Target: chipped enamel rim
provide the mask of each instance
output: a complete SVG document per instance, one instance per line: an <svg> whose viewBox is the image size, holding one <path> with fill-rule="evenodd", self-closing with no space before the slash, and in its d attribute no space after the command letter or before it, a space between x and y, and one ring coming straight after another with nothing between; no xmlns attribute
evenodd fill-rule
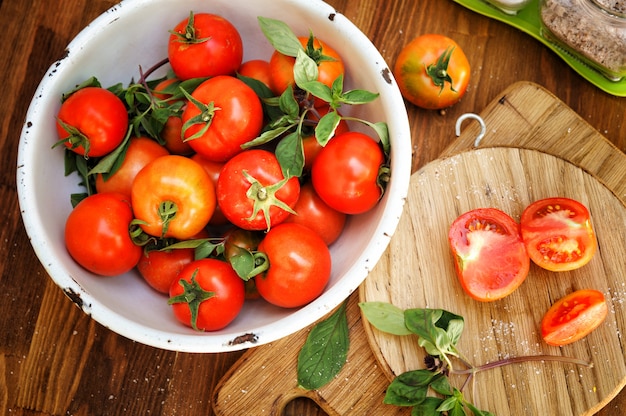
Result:
<svg viewBox="0 0 626 416"><path fill-rule="evenodd" d="M322 1L273 0L250 2L246 0L124 0L91 22L69 45L66 56L53 64L43 78L30 105L20 138L17 171L18 196L25 227L37 256L55 283L85 312L98 322L124 337L158 348L187 352L218 352L238 350L271 342L289 335L317 321L345 300L361 283L386 249L399 221L408 190L411 170L411 140L408 120L403 100L387 64L366 36L345 17ZM307 35L310 28L318 37L328 41L345 59L347 76L346 88L359 88L380 92L380 98L373 103L342 112L373 121L386 121L389 125L392 147L391 163L392 177L383 199L375 209L365 214L351 217L342 236L331 248L333 271L328 288L317 300L299 309L280 309L259 301L248 302L239 317L226 329L210 333L197 333L177 322L163 296L150 289L135 272L111 278L96 277L75 264L64 249L63 231L65 220L71 209L69 194L80 190L77 176L64 177L62 149L50 149L56 139L54 125L61 94L94 74L105 87L121 82L125 85L138 77L139 65L146 69L165 56L166 31L188 15L190 10L220 14L232 21L239 29L244 40L244 59L268 58L272 48L259 31L256 19L259 15L284 20L298 34ZM353 129L369 132L358 124Z"/></svg>

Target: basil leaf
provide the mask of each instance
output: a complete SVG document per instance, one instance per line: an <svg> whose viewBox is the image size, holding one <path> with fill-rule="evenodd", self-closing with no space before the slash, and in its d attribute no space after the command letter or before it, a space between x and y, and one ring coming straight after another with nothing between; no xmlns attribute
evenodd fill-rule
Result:
<svg viewBox="0 0 626 416"><path fill-rule="evenodd" d="M297 86L303 89L305 89L306 84L312 81L316 81L319 76L319 70L317 65L315 61L309 56L308 56L304 50L299 50L297 54L296 59L294 65L294 80Z"/></svg>
<svg viewBox="0 0 626 416"><path fill-rule="evenodd" d="M453 389L449 381L448 377L444 376L443 374L439 373L439 377L437 377L430 383L430 387L436 392L440 394L445 396L449 396L453 394Z"/></svg>
<svg viewBox="0 0 626 416"><path fill-rule="evenodd" d="M429 385L435 375L432 371L422 369L418 370L408 371L396 377L390 384L383 399L383 403L399 406L414 406L420 404L427 396Z"/></svg>
<svg viewBox="0 0 626 416"><path fill-rule="evenodd" d="M321 388L335 377L343 367L346 361L349 345L348 325L346 311L348 303L344 302L331 316L314 326L300 352L298 358L297 377L299 386L305 389L310 390Z"/></svg>
<svg viewBox="0 0 626 416"><path fill-rule="evenodd" d="M436 397L426 397L423 401L415 406L412 411L412 415L429 416L439 416L442 414L436 409L440 406L444 399Z"/></svg>
<svg viewBox="0 0 626 416"><path fill-rule="evenodd" d="M100 173L114 173L120 167L122 163L130 142L130 134L127 134L122 142L117 148L107 155L100 160L97 165L92 168L89 172L89 175Z"/></svg>
<svg viewBox="0 0 626 416"><path fill-rule="evenodd" d="M296 57L299 51L304 50L302 45L289 26L280 20L262 17L258 17L258 21L262 32L275 49L279 52L287 56Z"/></svg>
<svg viewBox="0 0 626 416"><path fill-rule="evenodd" d="M335 131L341 120L341 116L335 111L330 111L322 117L319 121L315 129L315 135L316 139L321 146L325 146L328 141L335 135Z"/></svg>
<svg viewBox="0 0 626 416"><path fill-rule="evenodd" d="M299 178L302 174L304 166L304 154L301 137L297 132L293 132L281 139L276 148L275 154L280 165L284 177L288 179L295 176Z"/></svg>
<svg viewBox="0 0 626 416"><path fill-rule="evenodd" d="M331 90L328 86L318 81L308 81L306 82L301 82L298 86L302 89L312 94L312 95L321 99L330 104L333 98Z"/></svg>
<svg viewBox="0 0 626 416"><path fill-rule="evenodd" d="M396 335L409 335L412 333L405 324L405 320L404 311L392 304L384 302L361 302L359 305L366 319L375 327L381 331Z"/></svg>
<svg viewBox="0 0 626 416"><path fill-rule="evenodd" d="M364 90L352 90L346 92L342 94L342 102L347 104L354 105L365 104L373 101L379 97L379 94Z"/></svg>

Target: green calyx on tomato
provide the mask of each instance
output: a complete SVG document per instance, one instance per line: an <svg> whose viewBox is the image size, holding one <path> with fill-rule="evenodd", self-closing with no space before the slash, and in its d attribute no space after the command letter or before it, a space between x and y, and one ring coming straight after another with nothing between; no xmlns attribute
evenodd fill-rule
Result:
<svg viewBox="0 0 626 416"><path fill-rule="evenodd" d="M199 308L202 302L215 296L214 292L205 290L200 286L196 280L196 277L198 273L198 268L193 273L189 282L183 279L179 280L179 284L185 289L182 294L169 298L168 302L169 306L178 303L185 303L189 305L191 316L190 324L194 330L199 330L197 323Z"/></svg>
<svg viewBox="0 0 626 416"><path fill-rule="evenodd" d="M171 30L168 32L176 36L177 41L184 43L190 44L194 44L201 43L208 41L211 37L198 38L196 34L196 29L194 25L194 14L192 10L191 12L186 25L183 33L178 32L174 30Z"/></svg>
<svg viewBox="0 0 626 416"><path fill-rule="evenodd" d="M276 194L291 178L285 178L277 183L265 186L263 185L256 179L250 175L244 170L242 173L245 178L249 181L250 186L246 193L246 196L253 201L253 210L248 220L254 220L260 211L263 213L267 227L267 231L269 231L271 224L270 211L271 207L275 206L292 214L296 214L296 212L289 206L277 197Z"/></svg>
<svg viewBox="0 0 626 416"><path fill-rule="evenodd" d="M449 73L448 74L448 69L450 58L455 48L453 45L445 50L443 54L441 54L439 58L435 64L431 64L427 66L426 71L436 86L440 87L440 94L443 92L446 82L450 83L450 89L455 92L453 81Z"/></svg>
<svg viewBox="0 0 626 416"><path fill-rule="evenodd" d="M191 118L184 123L181 130L181 134L185 142L199 138L203 136L207 132L210 127L216 111L220 108L216 108L214 102L203 103L195 98L190 94L183 90L183 93L188 100L200 110L199 114ZM202 128L190 137L184 138L186 130L190 127L196 125L202 125Z"/></svg>

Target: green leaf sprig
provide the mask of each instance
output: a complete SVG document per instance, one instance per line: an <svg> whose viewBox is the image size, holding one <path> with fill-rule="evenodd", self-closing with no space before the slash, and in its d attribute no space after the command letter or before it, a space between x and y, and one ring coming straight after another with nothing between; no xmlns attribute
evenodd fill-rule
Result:
<svg viewBox="0 0 626 416"><path fill-rule="evenodd" d="M319 389L330 381L338 374L345 364L349 347L349 332L346 312L347 306L347 300L340 307L327 318L314 326L299 354L297 367L298 383L300 387L309 390Z"/></svg>
<svg viewBox="0 0 626 416"><path fill-rule="evenodd" d="M288 25L279 20L263 17L257 17L262 32L275 49L282 54L295 58L294 69L294 85L286 90L280 97L261 96L265 107L273 107L270 113L269 123L260 136L243 146L247 148L260 145L278 139L285 142L278 146L276 153L285 177L298 176L302 174L304 163L302 140L307 135L313 134L322 147L334 136L336 128L343 119L362 123L372 128L378 137L386 155L390 154L390 144L388 128L386 122L372 122L359 118L340 115L339 110L343 105L360 105L369 103L378 98L380 94L359 89L344 91L344 75L338 76L331 88L318 80L319 72L318 67L321 63L335 59L324 54L323 48L314 48L314 36L311 32L305 47ZM316 115L315 98L328 104L330 110L322 117L314 117L317 122L306 116L311 111ZM259 85L250 85L256 90Z"/></svg>
<svg viewBox="0 0 626 416"><path fill-rule="evenodd" d="M592 367L592 363L574 358L561 356L541 355L518 357L512 357L474 367L464 358L456 347L464 328L464 317L442 309L411 309L403 310L389 303L383 302L364 302L359 305L366 319L378 330L400 336L417 335L418 343L427 353L424 369L411 370L401 374L391 381L383 402L391 405L412 407L412 415L435 416L493 416L489 411L479 409L463 396L462 390L476 373L494 368L521 362L536 361L556 361L588 367ZM460 389L450 385L449 377L452 373L468 376ZM456 368L453 364L453 360L460 361L464 368Z"/></svg>

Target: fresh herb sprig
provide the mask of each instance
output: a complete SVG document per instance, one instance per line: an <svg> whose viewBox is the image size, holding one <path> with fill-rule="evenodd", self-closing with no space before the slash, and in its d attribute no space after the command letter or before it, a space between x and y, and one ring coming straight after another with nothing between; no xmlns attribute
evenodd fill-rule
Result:
<svg viewBox="0 0 626 416"><path fill-rule="evenodd" d="M392 405L412 407L412 415L435 416L461 416L465 415L486 416L494 415L486 410L480 410L464 397L462 391L475 374L479 372L511 364L530 361L558 361L592 368L592 363L574 358L549 355L539 355L507 358L479 366L473 366L461 354L457 348L457 344L464 329L464 317L442 309L411 309L403 310L389 303L383 302L364 302L359 305L366 319L378 330L399 336L418 335L418 343L427 353L424 369L411 370L401 374L392 381L385 395L384 403ZM449 376L453 374L467 376L461 388L451 386ZM460 369L453 365L453 361L460 361L464 368Z"/></svg>

